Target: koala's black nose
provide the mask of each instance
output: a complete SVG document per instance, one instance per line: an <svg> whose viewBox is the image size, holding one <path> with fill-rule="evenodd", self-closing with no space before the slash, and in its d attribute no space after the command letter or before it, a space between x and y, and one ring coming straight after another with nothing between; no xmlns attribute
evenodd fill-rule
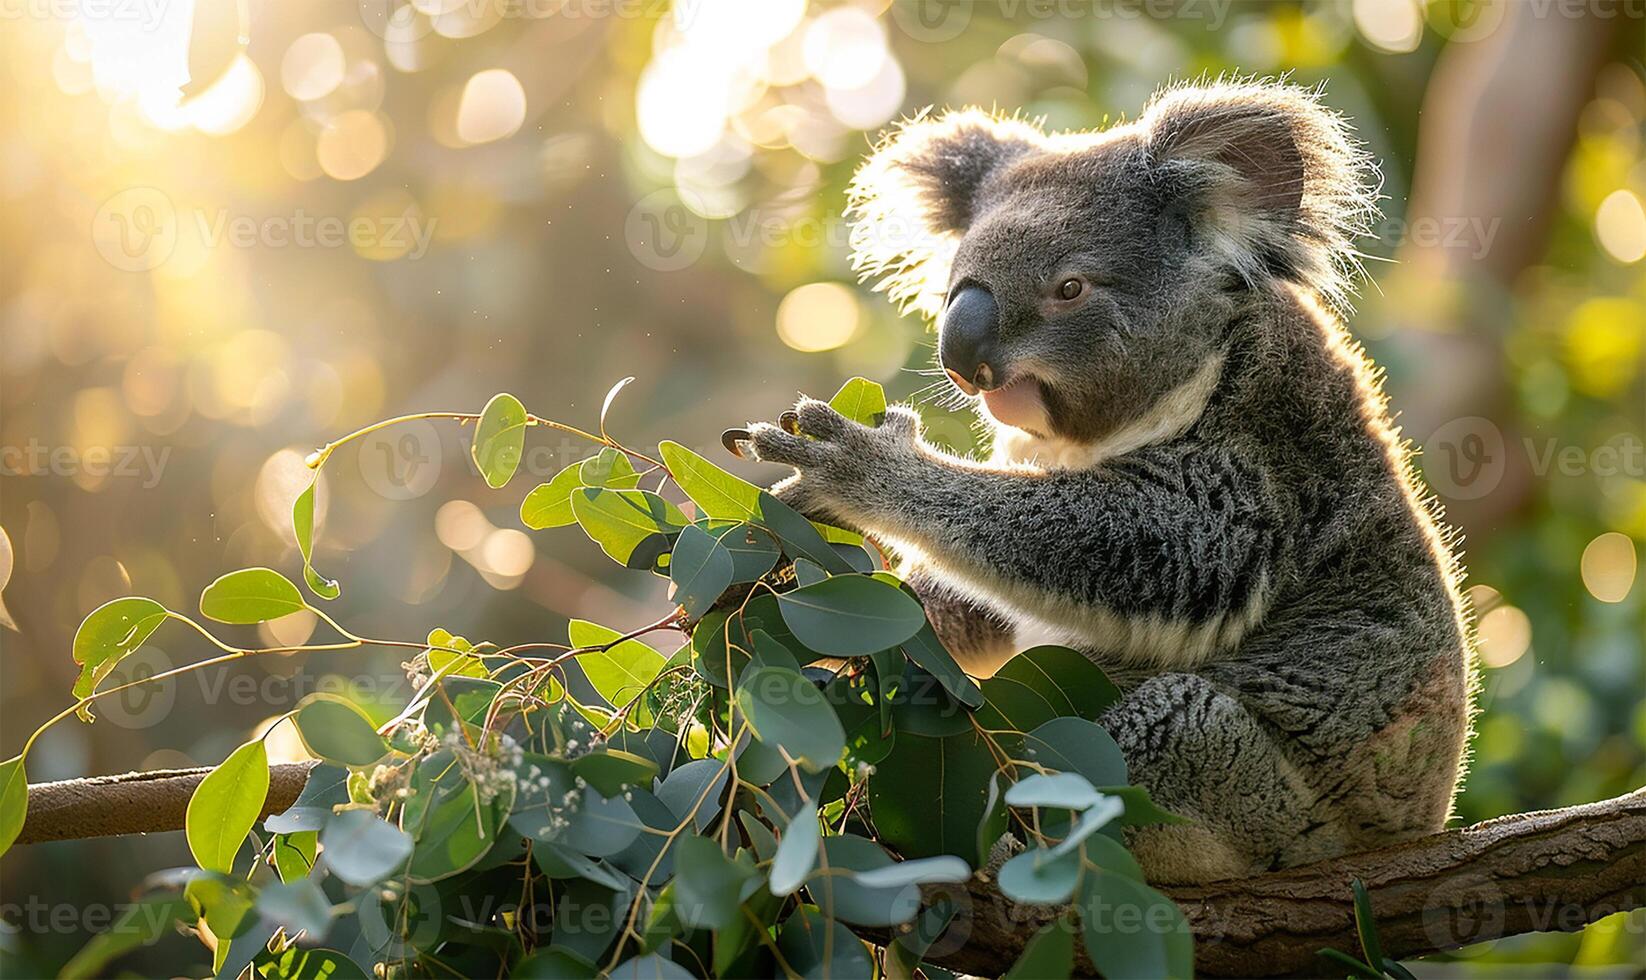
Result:
<svg viewBox="0 0 1646 980"><path fill-rule="evenodd" d="M1001 378L998 347L999 307L989 289L978 285L970 285L963 288L952 297L941 318L939 329L940 361L951 379L968 395L996 387Z"/></svg>

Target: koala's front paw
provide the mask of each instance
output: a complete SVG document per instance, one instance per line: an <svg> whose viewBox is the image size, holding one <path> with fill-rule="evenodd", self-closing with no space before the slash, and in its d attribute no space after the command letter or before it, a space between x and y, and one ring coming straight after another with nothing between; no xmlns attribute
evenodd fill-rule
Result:
<svg viewBox="0 0 1646 980"><path fill-rule="evenodd" d="M920 427L918 416L907 408L889 407L881 426L871 428L847 419L823 401L802 398L796 409L798 424L794 433L776 425L761 422L750 427L750 443L759 460L795 466L799 475L781 484L780 499L811 517L862 524L865 512L875 509L893 482L908 479L916 456Z"/></svg>

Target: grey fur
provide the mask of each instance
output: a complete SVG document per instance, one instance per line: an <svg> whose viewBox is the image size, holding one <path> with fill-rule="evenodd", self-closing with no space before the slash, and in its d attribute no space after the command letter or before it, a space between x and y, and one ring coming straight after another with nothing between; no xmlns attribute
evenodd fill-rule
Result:
<svg viewBox="0 0 1646 980"><path fill-rule="evenodd" d="M798 469L778 492L807 513L868 530L901 551L944 639L969 670L984 674L1034 636L1076 644L1109 671L1126 694L1103 720L1126 754L1134 780L1194 824L1142 829L1132 843L1155 881L1200 881L1292 865L1426 833L1445 822L1463 763L1472 691L1468 620L1456 587L1456 561L1414 479L1370 365L1328 308L1347 296L1353 237L1372 211L1372 172L1341 121L1308 92L1276 84L1235 83L1168 89L1138 121L1094 134L1047 136L1024 124L971 112L907 124L866 163L855 186L859 260L902 301L931 313L955 283L985 283L998 299L1007 373L1040 387L1047 431L1032 434L997 425L995 457L987 464L946 456L924 442L916 414L895 406L878 429L849 422L819 401L798 405L802 436L762 423L751 430L758 455ZM1046 298L1069 275L1091 282L1090 294L1070 307ZM899 221L929 233L895 242L874 236Z"/></svg>

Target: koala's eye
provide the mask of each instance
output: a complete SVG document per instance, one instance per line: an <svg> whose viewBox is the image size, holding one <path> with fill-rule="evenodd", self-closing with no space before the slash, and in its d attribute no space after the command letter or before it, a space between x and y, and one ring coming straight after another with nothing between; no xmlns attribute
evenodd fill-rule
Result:
<svg viewBox="0 0 1646 980"><path fill-rule="evenodd" d="M1077 278L1070 278L1063 281L1058 288L1057 294L1060 299L1067 301L1079 298L1085 287L1083 282Z"/></svg>

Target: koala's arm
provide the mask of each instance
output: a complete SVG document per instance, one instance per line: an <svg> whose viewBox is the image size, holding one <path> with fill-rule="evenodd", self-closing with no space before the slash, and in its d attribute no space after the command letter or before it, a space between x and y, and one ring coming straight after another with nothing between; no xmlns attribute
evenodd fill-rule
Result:
<svg viewBox="0 0 1646 980"><path fill-rule="evenodd" d="M846 522L923 553L926 564L1007 605L1055 623L1101 615L1158 618L1198 624L1216 622L1233 613L1248 621L1257 618L1287 541L1261 473L1217 450L1183 447L1134 454L1089 470L1048 472L994 468L946 456L920 440L918 416L895 406L878 429L844 419L823 403L807 400L798 407L802 434L790 434L775 426L757 425L750 432L760 458L794 465L800 474L784 495L806 512Z"/></svg>

